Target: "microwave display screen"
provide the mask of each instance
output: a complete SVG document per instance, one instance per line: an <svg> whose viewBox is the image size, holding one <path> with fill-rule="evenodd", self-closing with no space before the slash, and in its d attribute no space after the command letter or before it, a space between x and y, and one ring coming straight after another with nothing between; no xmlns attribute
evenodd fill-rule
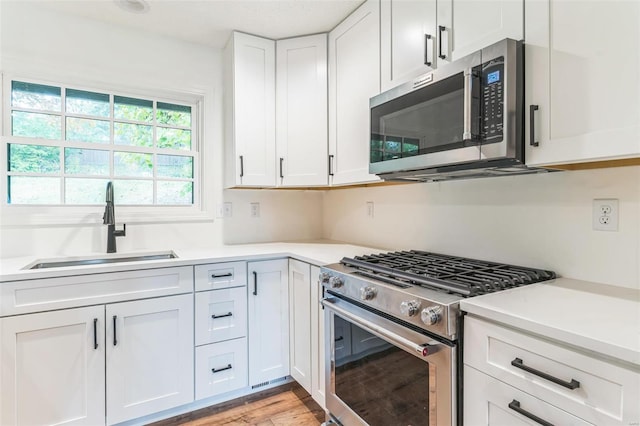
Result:
<svg viewBox="0 0 640 426"><path fill-rule="evenodd" d="M487 76L487 84L491 84L499 81L500 79L500 70L489 73Z"/></svg>

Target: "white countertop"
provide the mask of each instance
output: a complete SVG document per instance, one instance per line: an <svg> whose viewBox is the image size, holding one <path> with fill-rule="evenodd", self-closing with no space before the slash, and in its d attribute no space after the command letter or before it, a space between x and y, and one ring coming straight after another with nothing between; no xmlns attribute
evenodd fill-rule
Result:
<svg viewBox="0 0 640 426"><path fill-rule="evenodd" d="M87 253L86 257L125 257L129 255L138 255L172 251L179 257L175 259L144 261L124 262L30 270L22 268L37 262L57 260L62 261L77 259L79 257L57 257L53 256L45 257L32 256L0 259L0 282L14 281L89 274L200 264L241 260L256 260L289 257L320 266L337 262L345 256L350 257L358 255L376 253L386 251L380 249L358 246L331 241L320 241L316 242L286 242L255 244L229 245L208 248L194 249L161 250L134 252L121 252L107 255L103 253Z"/></svg>
<svg viewBox="0 0 640 426"><path fill-rule="evenodd" d="M459 304L462 310L476 315L568 344L640 366L640 290L619 287L564 278L560 278L553 281L530 285L496 293L465 299Z"/></svg>

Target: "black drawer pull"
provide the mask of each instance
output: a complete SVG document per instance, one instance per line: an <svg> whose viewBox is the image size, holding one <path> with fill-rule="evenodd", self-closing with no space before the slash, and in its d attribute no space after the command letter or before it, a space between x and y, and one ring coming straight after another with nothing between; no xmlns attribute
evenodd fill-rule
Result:
<svg viewBox="0 0 640 426"><path fill-rule="evenodd" d="M231 312L226 313L228 314L216 315L212 315L212 319L216 319L221 318L233 316L233 313Z"/></svg>
<svg viewBox="0 0 640 426"><path fill-rule="evenodd" d="M115 314L113 317L113 346L116 346L117 344L117 328L116 330L117 324L117 317Z"/></svg>
<svg viewBox="0 0 640 426"><path fill-rule="evenodd" d="M230 364L226 365L228 366L222 368L216 369L214 368L211 370L213 374L218 373L227 370L232 369L232 365Z"/></svg>
<svg viewBox="0 0 640 426"><path fill-rule="evenodd" d="M511 365L515 367L523 370L542 378L562 386L569 389L574 390L580 387L580 384L577 380L573 379L569 382L560 379L543 372L524 365L523 360L519 358L515 358L515 359L511 361Z"/></svg>
<svg viewBox="0 0 640 426"><path fill-rule="evenodd" d="M548 422L533 414L521 408L520 402L514 399L511 403L508 404L508 407L513 410L535 422L543 426L554 426L552 423Z"/></svg>
<svg viewBox="0 0 640 426"><path fill-rule="evenodd" d="M94 341L94 350L98 349L97 332L97 325L98 319L96 318L95 317L93 323Z"/></svg>
<svg viewBox="0 0 640 426"><path fill-rule="evenodd" d="M336 342L344 340L344 338L345 337L341 336L335 339L333 340Z"/></svg>
<svg viewBox="0 0 640 426"><path fill-rule="evenodd" d="M231 273L227 273L223 274L212 274L211 277L213 279L220 278L231 277L234 275Z"/></svg>

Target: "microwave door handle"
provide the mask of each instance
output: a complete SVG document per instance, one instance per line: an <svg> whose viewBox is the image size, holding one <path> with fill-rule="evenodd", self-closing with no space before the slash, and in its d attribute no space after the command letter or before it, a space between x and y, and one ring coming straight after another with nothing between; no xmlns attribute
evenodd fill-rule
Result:
<svg viewBox="0 0 640 426"><path fill-rule="evenodd" d="M473 77L473 73L471 69L465 69L464 74L464 89L463 126L463 141L472 140L472 93Z"/></svg>

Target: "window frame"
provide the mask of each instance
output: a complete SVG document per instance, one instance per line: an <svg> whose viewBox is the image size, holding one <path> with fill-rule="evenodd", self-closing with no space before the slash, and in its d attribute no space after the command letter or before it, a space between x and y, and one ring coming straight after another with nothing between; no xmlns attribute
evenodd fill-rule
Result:
<svg viewBox="0 0 640 426"><path fill-rule="evenodd" d="M71 83L57 79L49 79L27 75L13 75L0 72L0 99L2 114L0 118L0 161L3 165L0 187L0 212L1 216L0 225L39 225L92 224L102 223L103 204L84 205L78 204L8 204L8 144L40 145L60 147L61 162L65 154L64 147L103 150L114 152L135 152L152 153L154 157L160 154L189 156L193 158L193 205L132 205L116 204L116 218L118 222L149 223L184 221L209 221L213 219L212 212L208 211L202 196L205 192L203 175L204 163L203 125L204 121L204 93L200 92L131 88L102 84ZM61 117L64 138L65 118L70 117L101 119L105 118L66 113L64 105L66 88L91 92L104 93L110 96L111 117L105 119L111 123L111 140L109 144L35 138L10 135L11 129L11 116L14 109L11 105L11 81L16 81L60 87L61 93L62 110L55 114ZM153 100L155 109L157 102L191 106L191 150L185 150L113 144L113 123L118 122L143 124L139 122L117 119L113 116L113 101L116 96ZM56 174L27 174L31 176L54 176L61 179L61 203L65 198L65 187L64 178L69 177L82 177L101 178L94 175L66 175L62 161L61 170ZM157 167L154 167L153 176L144 180L157 181L185 181L187 179L157 178ZM154 113L153 121L147 124L157 127L183 128L185 126L165 126L156 122L156 118ZM155 200L157 189L154 183L153 195ZM113 162L110 161L110 173L113 173ZM122 177L126 179L137 180L137 177ZM21 111L30 111L23 108L15 108ZM49 113L44 111L36 111L42 113Z"/></svg>

